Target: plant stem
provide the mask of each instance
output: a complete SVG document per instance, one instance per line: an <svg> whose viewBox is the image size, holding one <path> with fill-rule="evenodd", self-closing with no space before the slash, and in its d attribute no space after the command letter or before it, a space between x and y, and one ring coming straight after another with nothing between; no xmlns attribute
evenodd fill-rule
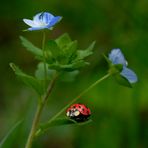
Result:
<svg viewBox="0 0 148 148"><path fill-rule="evenodd" d="M43 58L44 66L44 76L45 78L44 89L46 92L47 82L47 71L46 64L46 60L45 47L46 35L45 31L43 31L43 35L42 44Z"/></svg>
<svg viewBox="0 0 148 148"><path fill-rule="evenodd" d="M38 125L38 124L41 114L43 107L43 105L39 104L36 111L32 125L32 126L27 142L25 148L31 148L34 137L35 131L36 133L36 129Z"/></svg>
<svg viewBox="0 0 148 148"><path fill-rule="evenodd" d="M77 96L69 103L64 107L56 114L46 123L49 124L53 121L60 115L72 104L76 101L82 96L95 86L99 83L106 79L113 74L109 73L107 74L95 82L86 89L83 91ZM35 135L37 136L41 134L43 132L42 129L38 129ZM45 128L44 131L46 130Z"/></svg>
<svg viewBox="0 0 148 148"><path fill-rule="evenodd" d="M45 92L45 95L43 97L42 102L38 103L38 106L34 117L30 133L26 144L25 148L31 148L32 144L36 131L38 125L40 120L41 114L45 105L50 94L57 78L57 74L51 81L48 87L47 92Z"/></svg>

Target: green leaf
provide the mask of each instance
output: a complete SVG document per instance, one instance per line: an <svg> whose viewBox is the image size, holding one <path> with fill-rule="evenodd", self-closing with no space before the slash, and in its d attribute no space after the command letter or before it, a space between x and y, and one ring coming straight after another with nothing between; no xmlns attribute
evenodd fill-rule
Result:
<svg viewBox="0 0 148 148"><path fill-rule="evenodd" d="M35 73L36 78L40 80L44 80L45 79L44 68L44 63L39 63L37 67L37 69ZM47 79L50 80L53 78L56 72L56 70L53 70L48 68L48 64L46 64L47 74Z"/></svg>
<svg viewBox="0 0 148 148"><path fill-rule="evenodd" d="M43 93L43 88L40 83L40 81L39 81L33 77L29 75L26 74L19 69L15 64L11 63L10 62L10 66L18 77L27 85L34 89L39 95L42 95Z"/></svg>
<svg viewBox="0 0 148 148"><path fill-rule="evenodd" d="M70 82L75 80L75 78L79 73L79 71L77 70L73 70L75 71L67 72L63 72L60 77L60 79L61 81Z"/></svg>
<svg viewBox="0 0 148 148"><path fill-rule="evenodd" d="M60 49L59 51L58 49L58 54L60 58L58 59L59 63L64 64L68 64L72 55L76 52L77 46L77 41L71 41L71 40L68 34L66 33L64 34L55 40L55 41Z"/></svg>
<svg viewBox="0 0 148 148"><path fill-rule="evenodd" d="M87 57L88 57L88 56L93 54L93 51L92 51L94 47L95 43L94 41L87 49L83 50L78 50L77 52L77 56L75 60L76 61L77 60L81 60Z"/></svg>
<svg viewBox="0 0 148 148"><path fill-rule="evenodd" d="M118 83L119 84L127 87L132 88L132 86L130 82L125 78L121 75L120 74L120 73L116 74L115 75L115 79Z"/></svg>
<svg viewBox="0 0 148 148"><path fill-rule="evenodd" d="M83 67L90 64L88 63L90 62L85 62L84 60L81 60L77 61L72 64L72 68L75 69L77 69Z"/></svg>
<svg viewBox="0 0 148 148"><path fill-rule="evenodd" d="M39 59L43 59L43 53L41 49L36 47L37 46L35 46L29 41L25 38L21 36L20 37L20 38L24 47L26 47L27 50L33 54Z"/></svg>
<svg viewBox="0 0 148 148"><path fill-rule="evenodd" d="M90 123L92 120L90 119L84 122L77 122L74 120L67 118L60 118L56 119L54 121L45 123L40 125L40 128L37 130L36 135L37 136L38 136L44 133L50 128L56 126L71 125L82 125Z"/></svg>
<svg viewBox="0 0 148 148"><path fill-rule="evenodd" d="M75 53L76 55L77 45L77 41L73 41L69 43L64 47L66 48L61 49L61 56L59 60L59 63L62 64L68 64L72 61L72 57Z"/></svg>
<svg viewBox="0 0 148 148"><path fill-rule="evenodd" d="M19 120L21 121L16 122L8 132L5 136L0 143L0 148L6 148L7 146L6 145L10 143L10 141L15 134L18 130L20 126L23 121L24 120Z"/></svg>
<svg viewBox="0 0 148 148"><path fill-rule="evenodd" d="M95 42L94 42L85 50L77 50L77 41L71 41L70 36L69 38L68 34L65 34L61 36L54 41L49 41L48 48L49 52L50 50L50 55L52 55L52 56L55 60L51 62L48 62L49 66L51 69L55 69L59 71L61 70L66 71L72 71L82 67L89 64L88 62L84 61L84 59L93 53L92 50L95 44Z"/></svg>
<svg viewBox="0 0 148 148"><path fill-rule="evenodd" d="M59 60L58 59L61 54L61 51L57 44L54 40L49 40L46 45L46 46L45 50L47 55L46 54L47 61L49 57L50 59L51 57L52 55L52 58Z"/></svg>
<svg viewBox="0 0 148 148"><path fill-rule="evenodd" d="M103 54L103 56L107 62L109 66L109 68L112 64L113 63L109 60L108 56L107 58L105 54Z"/></svg>
<svg viewBox="0 0 148 148"><path fill-rule="evenodd" d="M66 45L67 47L67 43L68 45L71 41L71 40L68 34L66 33L65 33L59 37L55 40L57 44L60 48L61 49L65 48Z"/></svg>

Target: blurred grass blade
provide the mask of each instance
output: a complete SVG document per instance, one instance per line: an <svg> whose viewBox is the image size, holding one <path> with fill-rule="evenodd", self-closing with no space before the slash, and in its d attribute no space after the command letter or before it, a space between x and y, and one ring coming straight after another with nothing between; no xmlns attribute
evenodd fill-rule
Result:
<svg viewBox="0 0 148 148"><path fill-rule="evenodd" d="M10 139L14 132L15 133L16 132L20 125L23 121L24 120L19 120L21 121L16 122L13 127L9 130L5 137L1 140L0 144L0 148L6 148L4 147L7 142L9 139L9 137Z"/></svg>

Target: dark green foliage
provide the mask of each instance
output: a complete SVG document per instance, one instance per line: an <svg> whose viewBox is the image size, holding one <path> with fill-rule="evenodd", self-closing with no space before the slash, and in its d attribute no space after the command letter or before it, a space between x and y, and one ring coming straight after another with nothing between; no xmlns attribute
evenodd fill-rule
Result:
<svg viewBox="0 0 148 148"><path fill-rule="evenodd" d="M50 68L55 69L59 71L63 70L66 71L70 71L81 68L82 67L89 64L87 63L89 62L84 61L86 60L84 59L93 53L92 51L94 47L95 43L94 41L87 49L83 50L78 50L77 47L77 41L71 41L71 40L67 33L65 33L56 39L55 41L51 40L47 42L46 46L47 58L46 60Z"/></svg>

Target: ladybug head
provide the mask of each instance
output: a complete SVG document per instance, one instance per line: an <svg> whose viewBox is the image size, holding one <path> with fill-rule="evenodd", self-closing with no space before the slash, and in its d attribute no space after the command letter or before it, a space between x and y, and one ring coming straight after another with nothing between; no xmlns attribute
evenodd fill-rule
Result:
<svg viewBox="0 0 148 148"><path fill-rule="evenodd" d="M76 109L71 109L67 111L66 115L69 117L76 117L80 115L80 111L79 111Z"/></svg>

